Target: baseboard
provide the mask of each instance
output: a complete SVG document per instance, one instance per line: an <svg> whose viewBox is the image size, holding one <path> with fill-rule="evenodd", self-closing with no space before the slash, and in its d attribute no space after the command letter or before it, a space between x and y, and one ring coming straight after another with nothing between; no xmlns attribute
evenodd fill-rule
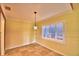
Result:
<svg viewBox="0 0 79 59"><path fill-rule="evenodd" d="M66 55L54 49L52 49L38 42L35 42L38 44L46 48L55 52L64 56Z"/></svg>
<svg viewBox="0 0 79 59"><path fill-rule="evenodd" d="M4 49L7 50L12 49L20 47L27 45L29 45L37 42L34 42L36 41L29 43L16 46L15 46L8 48Z"/></svg>
<svg viewBox="0 0 79 59"><path fill-rule="evenodd" d="M11 47L4 50L7 50L20 47L27 45L29 45L35 43L39 44L39 45L43 46L48 49L60 54L64 56L66 56L64 54L54 49L52 49L38 42L34 41L33 42L26 44L21 45L13 47Z"/></svg>

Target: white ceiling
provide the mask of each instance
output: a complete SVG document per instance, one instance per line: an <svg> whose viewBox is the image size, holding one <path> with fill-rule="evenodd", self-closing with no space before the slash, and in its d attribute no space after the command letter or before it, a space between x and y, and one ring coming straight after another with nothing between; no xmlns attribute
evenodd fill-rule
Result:
<svg viewBox="0 0 79 59"><path fill-rule="evenodd" d="M50 3L44 3L40 4L36 3L38 4L26 3L25 4L23 3L24 4L18 3L20 4L16 3L18 4L4 4L2 5L11 7L11 10L10 11L6 10L5 11L5 15L6 13L7 17L13 17L26 20L33 21L34 21L34 15L35 17L34 12L35 11L37 11L37 21L44 20L45 20L45 19L60 13L63 12L70 10L71 10L71 8L70 4L64 3L52 3L48 4Z"/></svg>

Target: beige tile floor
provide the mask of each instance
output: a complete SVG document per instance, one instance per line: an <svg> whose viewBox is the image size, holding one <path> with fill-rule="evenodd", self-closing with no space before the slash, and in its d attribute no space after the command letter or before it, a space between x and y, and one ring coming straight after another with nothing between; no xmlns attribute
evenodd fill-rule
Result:
<svg viewBox="0 0 79 59"><path fill-rule="evenodd" d="M35 43L33 44L32 44L21 47L8 50L6 52L5 56L61 56L61 55L57 53L46 48L36 43Z"/></svg>

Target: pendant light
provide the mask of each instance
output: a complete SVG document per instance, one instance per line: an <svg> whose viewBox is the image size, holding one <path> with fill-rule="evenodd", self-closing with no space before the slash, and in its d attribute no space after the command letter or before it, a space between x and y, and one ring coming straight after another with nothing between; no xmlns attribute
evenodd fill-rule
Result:
<svg viewBox="0 0 79 59"><path fill-rule="evenodd" d="M37 30L38 28L36 22L36 16L37 12L34 12L35 16L34 26L34 30Z"/></svg>

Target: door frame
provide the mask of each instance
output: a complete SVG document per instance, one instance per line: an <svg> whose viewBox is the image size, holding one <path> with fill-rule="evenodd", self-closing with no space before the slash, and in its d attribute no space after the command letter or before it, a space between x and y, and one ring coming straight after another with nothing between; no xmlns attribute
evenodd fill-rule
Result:
<svg viewBox="0 0 79 59"><path fill-rule="evenodd" d="M1 54L2 56L5 55L5 35L6 23L6 18L4 12L3 12L1 4L0 5L0 12L1 16L0 14L1 18L1 21L0 19L1 23Z"/></svg>

